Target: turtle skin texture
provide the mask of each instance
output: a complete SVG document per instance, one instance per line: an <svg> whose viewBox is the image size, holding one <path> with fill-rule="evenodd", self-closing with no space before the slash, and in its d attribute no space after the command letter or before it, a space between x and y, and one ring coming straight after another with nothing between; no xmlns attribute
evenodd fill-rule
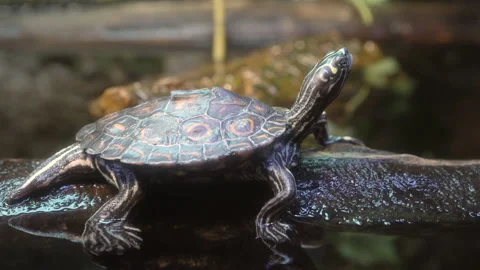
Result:
<svg viewBox="0 0 480 270"><path fill-rule="evenodd" d="M82 128L76 135L76 140L87 154L94 155L106 160L118 160L122 163L140 165L195 167L202 169L202 165L218 161L234 155L246 158L257 149L269 145L278 137L284 133L287 127L287 121L284 112L278 111L267 105L255 99L241 96L222 88L215 88L185 91L172 91L170 96L156 99L122 111L105 116L97 121Z"/></svg>

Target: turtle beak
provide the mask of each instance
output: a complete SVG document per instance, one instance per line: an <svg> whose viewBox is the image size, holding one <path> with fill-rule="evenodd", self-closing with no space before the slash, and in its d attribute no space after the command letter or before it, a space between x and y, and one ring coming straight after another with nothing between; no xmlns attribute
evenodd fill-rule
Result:
<svg viewBox="0 0 480 270"><path fill-rule="evenodd" d="M342 60L341 67L338 63L334 64L338 69L336 75L338 79L332 83L331 87L329 87L328 92L328 99L327 104L329 104L338 96L341 91L346 80L352 68L353 58L350 52L346 48L342 48L335 53L336 57L335 61Z"/></svg>
<svg viewBox="0 0 480 270"><path fill-rule="evenodd" d="M345 57L346 60L347 58L347 72L349 73L351 70L353 63L353 57L351 53L345 48L343 48L338 51L338 52Z"/></svg>

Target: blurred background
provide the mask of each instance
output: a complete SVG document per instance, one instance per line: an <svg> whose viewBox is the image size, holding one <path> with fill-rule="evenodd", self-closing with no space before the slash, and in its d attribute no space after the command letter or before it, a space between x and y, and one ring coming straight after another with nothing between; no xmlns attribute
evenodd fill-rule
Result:
<svg viewBox="0 0 480 270"><path fill-rule="evenodd" d="M287 107L293 102L305 74L327 51L345 46L353 53L355 65L347 85L340 96L328 109L331 131L336 135L349 135L358 137L374 148L435 158L471 159L480 157L480 90L480 2L469 0L409 0L227 0L223 2L206 0L132 1L126 0L40 1L32 0L0 0L0 158L45 158L72 142L77 129L101 116L156 96L167 95L171 89L190 89L220 85L246 95L254 96L271 105ZM451 269L455 267L469 268L480 251L480 246L471 235L441 236L429 240L342 234L328 236L331 244L312 255L323 269ZM304 147L314 145L310 140Z"/></svg>

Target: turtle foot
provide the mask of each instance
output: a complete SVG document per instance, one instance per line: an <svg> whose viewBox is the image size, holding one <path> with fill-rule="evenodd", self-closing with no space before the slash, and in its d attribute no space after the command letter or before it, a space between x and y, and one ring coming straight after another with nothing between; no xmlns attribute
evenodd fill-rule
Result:
<svg viewBox="0 0 480 270"><path fill-rule="evenodd" d="M257 230L257 234L262 240L269 248L274 254L273 258L270 262L271 266L280 264L283 265L288 264L292 262L292 258L287 251L290 247L295 246L296 240L296 231L292 225L278 221L262 225L258 225Z"/></svg>
<svg viewBox="0 0 480 270"><path fill-rule="evenodd" d="M141 230L128 224L125 220L104 220L88 220L85 226L85 229L82 237L84 248L91 254L97 256L108 254L121 255L125 253L126 251L134 249L140 249L142 243Z"/></svg>
<svg viewBox="0 0 480 270"><path fill-rule="evenodd" d="M289 242L293 241L292 236L295 232L294 228L289 224L278 221L263 225L259 225L259 227L257 230L258 237L259 237L270 246L273 246L280 243Z"/></svg>
<svg viewBox="0 0 480 270"><path fill-rule="evenodd" d="M347 136L329 136L328 140L325 143L325 145L328 145L338 143L349 143L355 145L361 146L365 146L365 144L359 139L353 137Z"/></svg>

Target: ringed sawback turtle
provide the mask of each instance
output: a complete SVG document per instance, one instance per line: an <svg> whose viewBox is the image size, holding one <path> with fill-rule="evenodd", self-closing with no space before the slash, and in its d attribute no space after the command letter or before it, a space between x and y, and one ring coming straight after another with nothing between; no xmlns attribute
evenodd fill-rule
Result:
<svg viewBox="0 0 480 270"><path fill-rule="evenodd" d="M118 189L118 194L105 203L86 223L82 237L84 248L93 255L109 253L120 254L131 248L140 248L142 241L140 230L129 223L128 216L130 211L139 200L145 187L153 182L160 183L177 172L182 173L184 178L190 173L228 173L237 170L251 179L267 179L275 195L260 209L255 222L257 235L275 253L287 262L290 258L276 248L279 243L289 243L295 232L291 225L280 218L296 195L296 181L289 169L295 165L301 143L308 134L314 133L319 143L323 145L340 140L360 143L354 139L328 136L326 129L325 109L340 93L352 65L352 56L345 48L329 53L313 67L304 80L297 98L291 109L273 108L255 99L241 96L225 89L219 88L184 91L173 91L169 97L158 98L106 116L82 128L76 135L77 142L58 152L44 162L28 176L25 183L11 194L10 201L14 202L24 198L32 192L63 181L73 174L100 172L107 181ZM146 172L154 176L147 179L141 177Z"/></svg>

